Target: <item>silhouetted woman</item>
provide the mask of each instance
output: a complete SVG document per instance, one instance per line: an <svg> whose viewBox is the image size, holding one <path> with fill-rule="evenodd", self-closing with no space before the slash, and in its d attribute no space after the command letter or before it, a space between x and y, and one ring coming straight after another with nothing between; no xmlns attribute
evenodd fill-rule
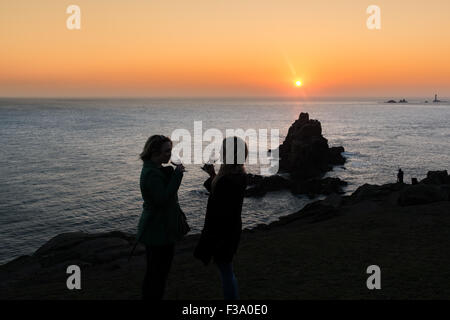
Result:
<svg viewBox="0 0 450 320"><path fill-rule="evenodd" d="M232 261L239 244L242 226L241 214L244 195L247 184L246 173L244 167L244 163L248 153L247 145L242 139L234 137L224 139L221 152L222 164L216 176L213 165L205 165L203 168L211 177L203 184L210 193L208 200L204 226L199 242L194 252L194 256L202 261L206 265L213 259L219 270L222 279L224 299L239 299L237 281L233 271Z"/></svg>
<svg viewBox="0 0 450 320"><path fill-rule="evenodd" d="M183 165L177 165L174 171L172 166L163 167L162 163L168 163L171 157L172 143L169 138L161 135L153 135L148 139L140 156L143 161L143 166L140 177L140 187L143 200L143 211L138 224L137 240L146 246L147 267L142 290L142 299L162 299L166 282L174 254L174 243L181 238L183 233L179 230L179 221L181 214L181 210L179 206L177 192L182 180L184 169Z"/></svg>

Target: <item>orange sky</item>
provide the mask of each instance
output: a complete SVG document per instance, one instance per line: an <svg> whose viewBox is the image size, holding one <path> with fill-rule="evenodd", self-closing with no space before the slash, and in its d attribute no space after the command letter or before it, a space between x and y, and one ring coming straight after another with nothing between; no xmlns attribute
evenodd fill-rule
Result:
<svg viewBox="0 0 450 320"><path fill-rule="evenodd" d="M389 0L353 1L291 0L226 0L153 1L143 0L112 1L100 0L41 0L37 1L13 0L0 0L0 96L273 96L291 96L400 97L416 96L431 97L436 92L443 96L450 96L450 1L446 0ZM81 7L81 30L71 31L66 28L66 7L75 3ZM366 8L372 4L380 5L382 29L378 31L368 30ZM295 88L295 80L303 80L303 87Z"/></svg>

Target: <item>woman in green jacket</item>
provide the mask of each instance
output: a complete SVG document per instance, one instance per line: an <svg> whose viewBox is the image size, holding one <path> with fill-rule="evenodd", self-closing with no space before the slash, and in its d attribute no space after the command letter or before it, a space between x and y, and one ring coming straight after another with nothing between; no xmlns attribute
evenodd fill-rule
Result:
<svg viewBox="0 0 450 320"><path fill-rule="evenodd" d="M183 233L180 227L181 211L178 201L177 192L182 180L184 169L183 165L177 165L174 170L172 166L163 167L162 163L168 163L171 157L172 143L169 138L161 135L153 135L148 139L140 156L143 163L140 179L140 187L143 200L143 211L138 224L137 241L144 244L146 248L147 267L143 285L142 294L143 299L163 299L166 281L171 265L174 253L174 243L181 238Z"/></svg>

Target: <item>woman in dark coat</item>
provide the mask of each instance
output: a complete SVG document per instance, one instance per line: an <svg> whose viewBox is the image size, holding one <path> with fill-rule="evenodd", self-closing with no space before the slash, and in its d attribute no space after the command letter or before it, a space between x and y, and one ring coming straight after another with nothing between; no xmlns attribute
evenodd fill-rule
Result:
<svg viewBox="0 0 450 320"><path fill-rule="evenodd" d="M212 258L220 271L223 287L224 299L238 299L239 297L236 277L235 277L232 266L232 261L239 244L242 227L241 213L244 195L247 184L246 173L244 167L244 163L248 153L248 148L244 141L236 137L230 137L223 140L221 154L223 163L217 175L215 173L213 165L205 165L203 168L210 176L208 180L203 184L210 193L208 200L207 208L204 225L199 242L194 252L194 256L202 261L206 266ZM234 150L229 152L227 156L227 150Z"/></svg>
<svg viewBox="0 0 450 320"><path fill-rule="evenodd" d="M182 213L178 201L177 193L183 177L184 166L180 164L174 170L171 166L163 167L162 163L168 163L171 157L172 143L168 136L154 135L148 139L140 156L143 161L143 165L140 178L140 187L143 200L143 210L138 224L137 241L145 245L146 253L147 267L142 289L142 298L159 300L163 298L166 281L173 260L175 242L182 238L183 233L179 226Z"/></svg>

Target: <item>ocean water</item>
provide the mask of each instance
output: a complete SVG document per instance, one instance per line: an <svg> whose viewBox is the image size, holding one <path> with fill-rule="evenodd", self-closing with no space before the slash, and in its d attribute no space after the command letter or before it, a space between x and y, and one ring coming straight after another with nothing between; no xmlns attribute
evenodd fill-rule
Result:
<svg viewBox="0 0 450 320"><path fill-rule="evenodd" d="M20 255L29 254L58 233L75 231L98 232L116 230L135 232L142 204L139 188L139 176L142 165L138 157L147 138L153 134L171 135L173 130L181 128L189 130L193 135L194 121L203 121L203 133L207 128L228 129L279 129L281 144L289 127L301 112L309 112L310 118L321 120L324 135L331 146L344 146L347 163L334 169L328 176L336 176L349 182L346 192L350 193L364 183L380 184L395 181L398 167L404 169L406 182L412 177L423 178L428 170L450 169L450 105L446 103L436 104L411 103L407 104L385 104L381 101L327 101L305 102L283 100L219 99L152 99L114 100L20 99L0 99L0 264ZM285 191L270 193L261 199L245 198L243 210L244 228L270 222L300 209L311 200L303 196L295 196ZM202 185L207 176L198 165L188 165L179 193L180 201L195 234L201 231L208 196ZM248 172L259 173L259 165L249 165Z"/></svg>

